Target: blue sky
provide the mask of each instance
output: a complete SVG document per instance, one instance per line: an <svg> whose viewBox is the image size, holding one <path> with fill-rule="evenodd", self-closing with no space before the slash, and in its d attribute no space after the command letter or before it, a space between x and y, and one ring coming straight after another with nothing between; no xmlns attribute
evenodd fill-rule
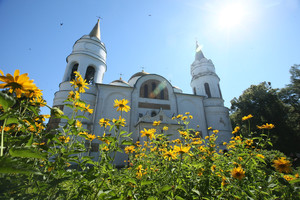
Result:
<svg viewBox="0 0 300 200"><path fill-rule="evenodd" d="M192 93L190 85L190 66L194 59L196 38L201 46L206 58L211 59L221 80L220 84L226 106L230 108L230 100L241 95L251 84L258 84L264 81L271 82L274 88L281 88L290 82L289 70L291 65L300 64L300 0L241 0L237 1L229 0L108 0L46 0L42 1L34 0L0 0L0 69L5 73L12 73L19 68L21 73L27 73L42 91L50 107L59 84L62 80L66 65L66 57L71 53L73 44L82 36L89 33L97 21L97 16L101 16L101 38L107 49L107 71L104 76L104 84L120 78L120 73L126 82L135 73L142 70L164 76L174 85L179 87L186 93ZM223 13L224 9L238 4L241 6L239 10L241 14L229 19ZM229 21L239 19L233 26L228 26ZM237 11L231 9L231 14Z"/></svg>

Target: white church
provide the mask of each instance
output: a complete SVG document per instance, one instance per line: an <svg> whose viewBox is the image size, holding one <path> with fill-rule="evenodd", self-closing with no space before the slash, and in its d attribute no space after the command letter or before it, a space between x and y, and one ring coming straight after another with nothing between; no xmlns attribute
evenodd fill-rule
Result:
<svg viewBox="0 0 300 200"><path fill-rule="evenodd" d="M72 89L70 80L74 78L74 71L79 71L89 84L89 88L81 97L94 110L93 114L85 114L89 120L83 120L83 126L96 136L102 136L105 129L98 124L100 118L117 119L120 113L113 107L115 99L128 99L131 109L128 113L123 112L123 116L126 120L126 124L125 129L129 132L133 132L132 136L133 142L145 140L140 137L140 130L147 128L153 128L153 121L161 121L159 129L165 126L169 126L167 134L173 134L170 139L174 139L180 137L177 130L180 126L175 118L173 121L171 117L188 112L194 117L190 121L189 128L193 128L201 133L203 138L211 133L207 130L209 126L219 130L217 143L222 146L223 141L229 141L232 129L229 117L229 110L224 105L219 83L220 79L215 71L215 67L211 60L204 57L202 50L196 45L195 60L192 62L190 70L191 74L191 86L194 94L186 94L179 88L174 86L165 78L157 74L153 74L143 71L133 74L127 82L121 79L115 80L109 83L103 83L103 77L107 69L106 60L106 51L105 44L101 41L100 32L100 25L98 21L90 33L83 36L75 42L72 52L66 59L67 63L63 79L59 86L59 90L55 93L53 105L63 110L66 115L70 114L71 110L63 104ZM91 156L97 156L99 153L99 140L96 139L92 141L92 147ZM51 126L66 123L57 119L53 119L49 122ZM126 158L126 154L121 154L116 164L121 164Z"/></svg>

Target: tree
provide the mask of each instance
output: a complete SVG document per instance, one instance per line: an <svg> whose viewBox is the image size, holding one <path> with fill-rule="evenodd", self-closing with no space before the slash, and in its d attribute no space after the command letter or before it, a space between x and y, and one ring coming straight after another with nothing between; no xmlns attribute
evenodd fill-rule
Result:
<svg viewBox="0 0 300 200"><path fill-rule="evenodd" d="M273 148L282 151L288 155L291 153L299 152L300 135L299 130L299 120L300 122L299 113L299 78L300 73L298 69L299 65L296 65L291 68L291 84L281 90L272 88L270 83L263 82L258 85L252 85L247 89L243 93L239 98L234 98L231 102L231 119L234 126L242 125L242 117L251 114L254 116L251 120L252 125L250 129L254 134L259 134L258 130L254 125L261 125L267 123L271 123L275 125L275 129L272 130L271 137L273 144Z"/></svg>

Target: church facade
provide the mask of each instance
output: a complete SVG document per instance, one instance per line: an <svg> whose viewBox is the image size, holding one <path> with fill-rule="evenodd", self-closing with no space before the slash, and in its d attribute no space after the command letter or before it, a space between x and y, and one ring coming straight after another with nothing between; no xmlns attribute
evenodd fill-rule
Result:
<svg viewBox="0 0 300 200"><path fill-rule="evenodd" d="M68 96L72 88L70 82L74 77L74 71L79 71L89 84L89 89L82 95L82 99L94 110L93 114L85 113L88 120L84 119L82 122L84 127L97 136L102 136L105 129L98 124L100 118L117 119L120 113L113 107L115 99L125 99L129 100L130 111L126 113L124 111L122 117L126 119L126 123L125 130L133 133L131 136L134 141L144 141L140 136L140 130L153 128L152 121L162 121L157 130L161 130L163 126L169 126L168 133L173 134L169 139L175 139L179 137L178 130L180 126L176 119L172 119L172 117L189 112L194 117L190 121L189 128L193 128L201 133L202 137L209 135L208 127L212 127L219 130L217 143L222 146L223 141L229 141L232 129L229 117L229 110L224 106L224 102L219 84L220 79L216 73L214 65L211 60L205 58L201 49L196 45L195 59L191 65L191 86L194 94L186 94L179 88L174 86L165 78L157 74L151 74L144 71L138 72L132 75L128 82L121 79L116 80L106 84L102 82L105 73L107 69L106 62L106 48L100 37L100 25L98 21L92 30L89 35L85 35L75 42L72 52L67 58L67 64L63 78L59 86L59 90L55 94L53 105L63 110L66 115L71 114L71 110L64 105L64 101ZM99 140L93 140L91 155L96 157L99 153ZM126 154L120 154L116 164L122 164L124 159L126 159ZM67 123L63 121L52 121L52 123Z"/></svg>

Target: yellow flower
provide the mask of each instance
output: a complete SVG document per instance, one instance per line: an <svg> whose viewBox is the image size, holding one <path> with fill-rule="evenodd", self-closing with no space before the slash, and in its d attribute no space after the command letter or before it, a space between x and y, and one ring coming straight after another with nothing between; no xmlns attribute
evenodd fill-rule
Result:
<svg viewBox="0 0 300 200"><path fill-rule="evenodd" d="M187 153L188 153L191 147L187 146L185 147L181 145L180 147L175 145L174 148L174 152L176 152L180 154Z"/></svg>
<svg viewBox="0 0 300 200"><path fill-rule="evenodd" d="M233 130L232 133L233 134L237 133L240 129L240 127L238 126L234 128L234 132Z"/></svg>
<svg viewBox="0 0 300 200"><path fill-rule="evenodd" d="M263 159L266 158L261 154L257 154L256 156Z"/></svg>
<svg viewBox="0 0 300 200"><path fill-rule="evenodd" d="M220 130L213 130L213 133L217 134L219 131Z"/></svg>
<svg viewBox="0 0 300 200"><path fill-rule="evenodd" d="M126 123L125 121L127 121L125 119L120 116L119 115L119 119L118 120L114 119L111 121L117 126L123 126L124 127Z"/></svg>
<svg viewBox="0 0 300 200"><path fill-rule="evenodd" d="M68 143L70 141L70 137L61 136L58 138L60 142L64 143Z"/></svg>
<svg viewBox="0 0 300 200"><path fill-rule="evenodd" d="M70 81L72 87L73 85L75 89L78 88L78 92L80 93L84 93L85 92L85 88L88 89L90 88L87 87L88 83L86 83L86 80L82 78L82 77L78 71L73 72L75 73L75 80Z"/></svg>
<svg viewBox="0 0 300 200"><path fill-rule="evenodd" d="M128 154L129 153L133 153L135 150L135 146L131 145L132 146L126 146L124 150L126 151L124 152Z"/></svg>
<svg viewBox="0 0 300 200"><path fill-rule="evenodd" d="M231 173L232 177L240 180L244 178L245 176L245 172L241 167L240 165L239 167L235 167L232 171Z"/></svg>
<svg viewBox="0 0 300 200"><path fill-rule="evenodd" d="M187 116L184 116L180 119L183 121L185 121L187 118Z"/></svg>
<svg viewBox="0 0 300 200"><path fill-rule="evenodd" d="M105 146L101 149L104 151L109 151L109 148L106 146Z"/></svg>
<svg viewBox="0 0 300 200"><path fill-rule="evenodd" d="M168 129L167 125L166 127L165 125L163 128L164 131L167 131Z"/></svg>
<svg viewBox="0 0 300 200"><path fill-rule="evenodd" d="M155 134L154 134L156 131L156 129L148 129L148 130L144 128L144 130L139 131L142 133L141 137L145 137L145 136L151 139L154 138L155 138Z"/></svg>
<svg viewBox="0 0 300 200"><path fill-rule="evenodd" d="M191 112L186 112L185 115L189 115L190 113Z"/></svg>
<svg viewBox="0 0 300 200"><path fill-rule="evenodd" d="M153 126L159 126L161 122L162 121L154 121L153 124Z"/></svg>
<svg viewBox="0 0 300 200"><path fill-rule="evenodd" d="M177 159L177 155L175 151L169 150L170 151L166 151L161 155L165 158L163 159L166 159L170 161L172 158L173 160Z"/></svg>
<svg viewBox="0 0 300 200"><path fill-rule="evenodd" d="M190 117L188 118L193 119L193 116L191 115L188 116Z"/></svg>
<svg viewBox="0 0 300 200"><path fill-rule="evenodd" d="M248 116L246 116L242 117L242 121L248 120L249 119L253 117L250 113Z"/></svg>
<svg viewBox="0 0 300 200"><path fill-rule="evenodd" d="M79 128L82 127L82 123L78 120L76 120L75 126Z"/></svg>
<svg viewBox="0 0 300 200"><path fill-rule="evenodd" d="M208 130L211 130L212 128L213 127L208 127Z"/></svg>
<svg viewBox="0 0 300 200"><path fill-rule="evenodd" d="M175 117L178 119L182 117L184 115L180 114Z"/></svg>
<svg viewBox="0 0 300 200"><path fill-rule="evenodd" d="M80 97L80 93L77 91L73 92L75 91L70 91L69 94L68 98L71 99L78 100Z"/></svg>
<svg viewBox="0 0 300 200"><path fill-rule="evenodd" d="M103 125L106 129L106 127L112 125L109 123L109 119L107 119L101 118L99 121L100 126L103 127Z"/></svg>
<svg viewBox="0 0 300 200"><path fill-rule="evenodd" d="M282 173L283 172L288 173L292 171L291 166L291 165L290 161L286 160L286 158L285 157L282 157L278 158L279 159L273 161L274 165L272 166L275 167L276 170Z"/></svg>
<svg viewBox="0 0 300 200"><path fill-rule="evenodd" d="M251 146L253 144L253 140L251 139L247 139L246 141L245 139L245 144L248 144L246 145Z"/></svg>
<svg viewBox="0 0 300 200"><path fill-rule="evenodd" d="M116 99L114 102L114 108L118 107L117 108L117 111L123 111L128 112L130 109L131 108L127 105L126 105L128 102L129 101L125 99L119 100Z"/></svg>
<svg viewBox="0 0 300 200"><path fill-rule="evenodd" d="M295 178L289 175L285 175L283 176L287 181L291 181L295 179Z"/></svg>
<svg viewBox="0 0 300 200"><path fill-rule="evenodd" d="M178 130L180 134L180 135L184 136L188 136L188 132L186 131L182 131Z"/></svg>
<svg viewBox="0 0 300 200"><path fill-rule="evenodd" d="M87 140L90 140L91 141L95 139L96 137L96 136L91 134L87 134Z"/></svg>
<svg viewBox="0 0 300 200"><path fill-rule="evenodd" d="M8 73L5 77L2 71L1 72L0 81L5 83L0 84L0 88L9 88L9 91L10 93L15 92L18 99L19 98L20 98L22 94L27 94L27 96L30 95L30 92L36 93L35 92L39 93L40 91L33 82L33 80L29 80L28 74L27 73L23 74L20 75L20 71L19 70L15 70L13 77L11 74ZM41 96L39 95L33 95L36 96Z"/></svg>
<svg viewBox="0 0 300 200"><path fill-rule="evenodd" d="M266 123L266 124L261 126L257 126L257 128L262 129L272 129L276 127L272 124L270 124Z"/></svg>
<svg viewBox="0 0 300 200"><path fill-rule="evenodd" d="M211 171L214 172L216 169L216 165L212 165L211 167Z"/></svg>

